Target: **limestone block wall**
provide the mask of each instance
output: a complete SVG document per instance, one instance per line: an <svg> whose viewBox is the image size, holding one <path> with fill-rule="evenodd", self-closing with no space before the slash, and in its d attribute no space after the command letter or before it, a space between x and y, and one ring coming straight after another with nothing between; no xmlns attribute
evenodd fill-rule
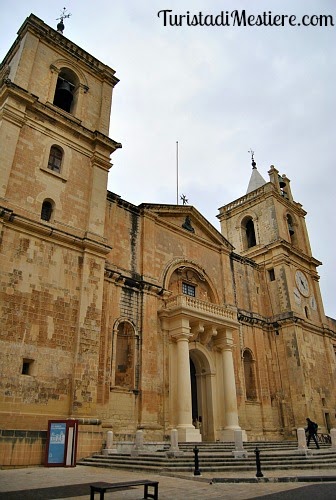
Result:
<svg viewBox="0 0 336 500"><path fill-rule="evenodd" d="M76 336L76 327L78 318L80 273L80 254L46 240L36 238L29 234L3 227L0 257L0 306L1 314L0 337L1 346L0 355L1 414L11 415L5 427L22 429L22 413L41 415L64 415L69 411L73 365L73 354ZM30 363L29 374L22 374L24 359ZM40 429L43 421L41 416L30 429Z"/></svg>
<svg viewBox="0 0 336 500"><path fill-rule="evenodd" d="M74 150L66 144L64 139L49 130L48 132L43 134L33 126L24 126L21 130L13 160L11 171L5 196L9 203L9 207L27 217L34 217L39 221L43 199L51 199L54 203L54 209L52 221L65 231L75 228L85 228L88 222L89 209L88 198L91 191L90 180L90 164L89 153L84 148L79 152ZM55 173L47 168L50 150L53 144L61 146L64 152L61 174Z"/></svg>
<svg viewBox="0 0 336 500"><path fill-rule="evenodd" d="M293 428L303 426L307 416L318 422L322 432L326 432L327 423L325 419L325 414L329 414L330 425L335 426L335 415L334 410L336 399L336 393L334 385L334 378L336 363L328 346L330 340L314 329L310 329L308 324L297 324L283 330L282 348L280 352L282 356L281 362L284 369L282 373L283 380L287 385L287 396L293 409L293 414L291 424Z"/></svg>
<svg viewBox="0 0 336 500"><path fill-rule="evenodd" d="M95 416L98 365L98 352L101 322L101 313L104 261L87 252L64 245L50 237L40 238L21 230L15 224L3 225L0 258L0 311L1 315L0 336L1 343L0 416L5 428L20 429L46 429L46 419L69 416L73 413L88 416ZM26 414L24 427L22 427L22 414Z"/></svg>
<svg viewBox="0 0 336 500"><path fill-rule="evenodd" d="M4 429L0 431L0 467L17 467L39 465L43 465L45 462L47 431L27 430L8 430ZM91 455L102 450L104 439L106 439L106 432L102 429L101 425L78 425L77 448L77 460Z"/></svg>
<svg viewBox="0 0 336 500"><path fill-rule="evenodd" d="M47 431L4 430L0 430L0 467L18 467L36 465L40 465L44 463L45 455L45 448L47 435Z"/></svg>

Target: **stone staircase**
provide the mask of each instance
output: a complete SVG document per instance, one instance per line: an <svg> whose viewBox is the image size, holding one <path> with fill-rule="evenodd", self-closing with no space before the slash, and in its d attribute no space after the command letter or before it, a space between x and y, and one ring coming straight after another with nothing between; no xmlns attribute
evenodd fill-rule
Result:
<svg viewBox="0 0 336 500"><path fill-rule="evenodd" d="M244 472L256 470L255 450L257 446L260 452L261 466L263 471L287 471L321 469L331 469L336 467L336 449L327 444L320 444L321 450L311 447L307 453L297 452L297 441L283 441L281 442L252 442L244 443L244 449L248 454L247 458L235 458L232 453L234 447L234 443L185 443L178 445L182 455L169 458L167 455L168 447L156 452L140 452L138 456L127 454L115 453L107 456L100 454L95 454L78 462L79 465L116 468L137 471L145 471L164 474L187 473L194 472L194 456L193 449L196 445L199 450L199 467L203 473L210 472Z"/></svg>

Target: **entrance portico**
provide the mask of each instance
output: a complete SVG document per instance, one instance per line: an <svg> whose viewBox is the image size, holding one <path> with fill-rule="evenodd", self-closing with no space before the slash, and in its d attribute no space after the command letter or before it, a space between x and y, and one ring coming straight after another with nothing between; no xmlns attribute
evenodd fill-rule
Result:
<svg viewBox="0 0 336 500"><path fill-rule="evenodd" d="M190 355L198 367L195 376L200 378L197 382L199 412L203 412L202 422L207 440L219 439L225 441L234 440L234 430L239 429L234 370L232 351L233 345L232 335L238 324L232 309L181 294L165 300L165 305L159 313L161 323L169 341L169 426L177 428L180 442L202 441L201 431L193 425L190 367Z"/></svg>

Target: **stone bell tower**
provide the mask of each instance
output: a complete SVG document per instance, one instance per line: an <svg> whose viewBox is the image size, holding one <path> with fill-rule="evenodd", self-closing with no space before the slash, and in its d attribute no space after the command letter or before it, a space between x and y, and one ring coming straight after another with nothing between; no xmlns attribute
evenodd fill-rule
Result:
<svg viewBox="0 0 336 500"><path fill-rule="evenodd" d="M262 335L268 346L266 357L272 367L268 371L276 378L270 390L270 394L273 406L278 405L281 424L285 433L302 424L309 413L322 423L321 409L322 405L328 416L334 403L333 375L334 371L334 362L331 354L333 350L333 336L330 332L330 324L324 313L317 268L321 263L312 256L305 219L306 213L299 202L294 201L288 176L279 174L278 170L272 165L269 170L269 182L266 182L257 170L256 164L252 156L252 173L246 194L233 202L220 208L219 218L223 235L231 242L239 254L256 262L263 279L260 286L255 285L256 292L260 298L258 310L252 306L247 316L237 303L244 332L248 327L248 319L254 325L260 324L258 335ZM263 363L257 366L261 373ZM328 429L327 416L324 423Z"/></svg>
<svg viewBox="0 0 336 500"><path fill-rule="evenodd" d="M220 221L222 234L233 244L237 252L254 260L265 268L266 280L272 300L272 313L275 315L290 311L294 311L305 316L310 315L318 322L322 322L324 314L318 282L318 275L316 269L321 263L312 256L305 220L306 213L303 209L301 204L293 200L289 178L285 174L281 176L275 167L271 166L269 172L269 182L265 181L258 171L256 163L252 157L252 173L246 195L231 203L221 208L218 217ZM305 284L305 291L302 285L303 280Z"/></svg>
<svg viewBox="0 0 336 500"><path fill-rule="evenodd" d="M113 88L118 82L114 71L64 36L60 24L57 31L32 14L25 21L19 30L17 38L0 66L0 173L1 293L0 300L2 315L0 331L2 378L7 380L6 397L0 388L0 408L3 415L9 410L20 415L20 422L13 417L10 424L15 428L21 428L23 416L26 428L45 429L46 420L49 415L96 417L99 335L100 331L105 257L110 250L104 233L106 204L107 176L111 166L110 155L121 145L108 137ZM40 418L36 418L36 404Z"/></svg>

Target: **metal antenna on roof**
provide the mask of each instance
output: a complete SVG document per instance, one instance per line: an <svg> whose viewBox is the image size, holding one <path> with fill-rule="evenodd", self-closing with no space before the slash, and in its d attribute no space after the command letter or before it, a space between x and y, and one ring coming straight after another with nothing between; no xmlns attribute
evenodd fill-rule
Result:
<svg viewBox="0 0 336 500"><path fill-rule="evenodd" d="M251 154L252 166L253 169L256 169L256 162L254 160L254 150L253 152L252 147L248 152Z"/></svg>
<svg viewBox="0 0 336 500"><path fill-rule="evenodd" d="M176 203L178 206L179 202L179 170L178 159L179 161L178 154L179 154L178 147L178 141L176 141Z"/></svg>
<svg viewBox="0 0 336 500"><path fill-rule="evenodd" d="M55 20L60 20L60 21L57 25L57 31L62 34L63 34L63 32L65 27L63 21L65 19L70 17L71 15L71 13L66 14L66 8L64 7L60 17Z"/></svg>

